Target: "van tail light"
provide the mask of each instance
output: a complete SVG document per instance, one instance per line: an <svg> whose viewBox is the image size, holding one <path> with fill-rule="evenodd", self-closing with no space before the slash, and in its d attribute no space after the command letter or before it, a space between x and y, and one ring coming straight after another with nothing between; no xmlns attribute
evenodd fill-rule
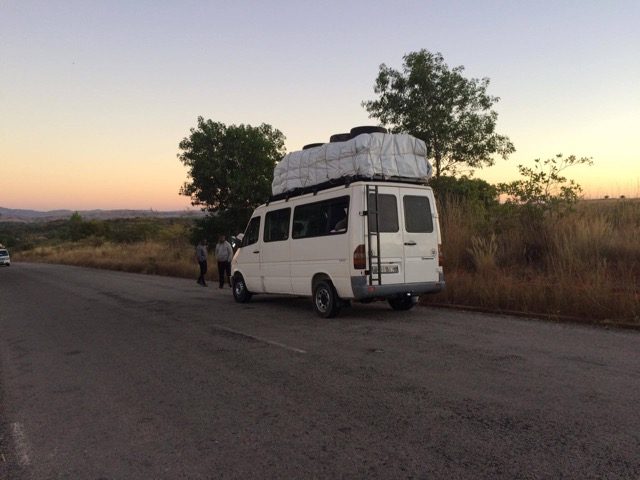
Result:
<svg viewBox="0 0 640 480"><path fill-rule="evenodd" d="M442 249L442 247L439 243L438 248L438 264L439 266L443 266L444 264L444 255Z"/></svg>
<svg viewBox="0 0 640 480"><path fill-rule="evenodd" d="M366 252L364 244L360 244L355 248L353 256L353 261L354 269L361 270L366 269Z"/></svg>

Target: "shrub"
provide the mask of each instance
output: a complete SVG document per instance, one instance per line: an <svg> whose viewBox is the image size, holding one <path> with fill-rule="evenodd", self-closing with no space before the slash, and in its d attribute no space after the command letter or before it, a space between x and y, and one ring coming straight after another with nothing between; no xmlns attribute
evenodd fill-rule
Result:
<svg viewBox="0 0 640 480"><path fill-rule="evenodd" d="M430 183L437 197L444 199L445 204L448 200L469 203L477 203L488 209L498 204L498 192L497 187L481 179L475 179L464 176L458 178L450 176L441 176L430 179Z"/></svg>
<svg viewBox="0 0 640 480"><path fill-rule="evenodd" d="M582 164L592 165L592 159L585 157L579 158L573 155L565 158L562 154L558 154L554 157L543 161L535 159L533 168L518 165L519 173L525 178L507 183L500 183L497 190L509 196L508 201L522 206L524 211L529 213L532 218L539 218L546 212L553 214L561 214L568 210L577 201L582 190L580 185L560 174L568 168Z"/></svg>

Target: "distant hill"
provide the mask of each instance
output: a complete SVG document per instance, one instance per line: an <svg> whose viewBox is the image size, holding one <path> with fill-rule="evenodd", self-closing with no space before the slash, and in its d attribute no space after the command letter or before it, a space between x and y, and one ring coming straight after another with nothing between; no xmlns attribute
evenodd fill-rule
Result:
<svg viewBox="0 0 640 480"><path fill-rule="evenodd" d="M142 217L151 218L165 218L188 217L197 218L203 216L204 212L191 210L175 211L133 210L121 209L123 210L101 210L86 210L77 212L86 220L93 219L138 218ZM63 219L68 219L76 210L63 210L41 211L22 209L11 209L0 207L0 222L45 222Z"/></svg>

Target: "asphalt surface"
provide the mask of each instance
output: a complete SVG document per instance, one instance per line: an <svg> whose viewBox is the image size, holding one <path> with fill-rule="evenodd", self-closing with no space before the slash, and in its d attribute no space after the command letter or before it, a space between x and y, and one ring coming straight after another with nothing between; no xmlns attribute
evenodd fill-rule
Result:
<svg viewBox="0 0 640 480"><path fill-rule="evenodd" d="M61 266L17 263L0 271L0 478L21 479L389 478L439 479L640 478L640 334L636 332L418 307L410 312L394 312L384 304L355 305L333 321L315 317L308 299L259 296L244 306L234 303L229 289L219 290L213 281L204 289L191 280L138 275Z"/></svg>

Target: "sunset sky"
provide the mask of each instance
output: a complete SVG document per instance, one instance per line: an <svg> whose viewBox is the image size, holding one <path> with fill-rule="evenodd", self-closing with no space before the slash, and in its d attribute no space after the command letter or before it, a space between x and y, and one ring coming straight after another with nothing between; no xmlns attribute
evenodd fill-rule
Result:
<svg viewBox="0 0 640 480"><path fill-rule="evenodd" d="M492 182L515 179L518 165L559 153L593 157L595 165L567 172L583 186L587 197L640 195L640 1L624 1L325 1L221 2L209 1L55 1L1 0L0 13L0 206L9 208L52 209L128 208L166 210L190 208L190 200L177 194L187 172L176 157L179 142L195 124L198 115L228 124L270 124L284 133L289 152L359 125L373 124L360 102L374 98L373 85L381 62L400 69L403 55L423 48L442 53L449 66L464 65L467 77L490 77L489 93L500 97L498 131L509 136L518 151L507 161L498 160L495 166L475 173Z"/></svg>

